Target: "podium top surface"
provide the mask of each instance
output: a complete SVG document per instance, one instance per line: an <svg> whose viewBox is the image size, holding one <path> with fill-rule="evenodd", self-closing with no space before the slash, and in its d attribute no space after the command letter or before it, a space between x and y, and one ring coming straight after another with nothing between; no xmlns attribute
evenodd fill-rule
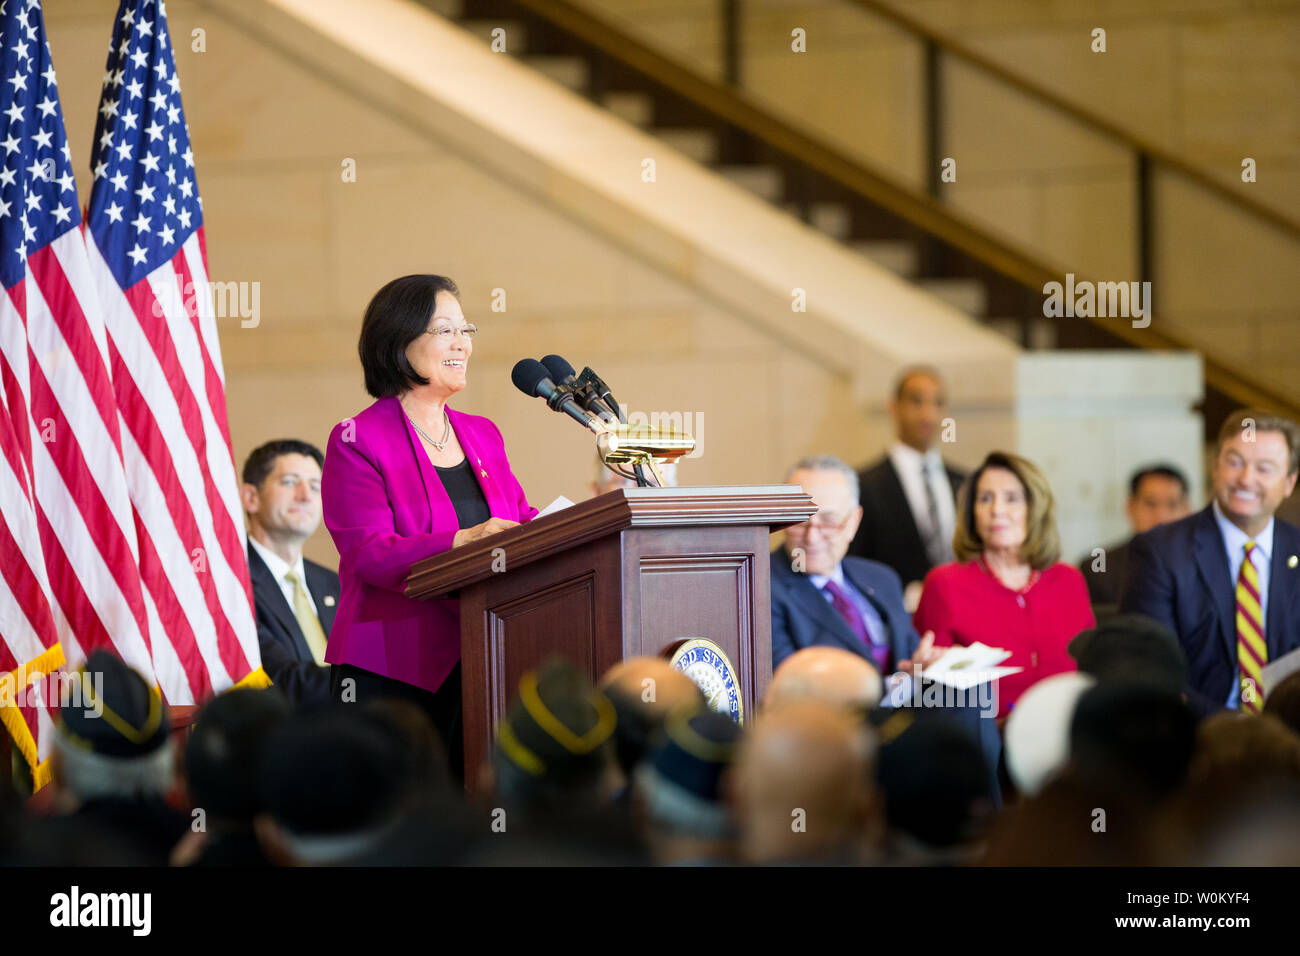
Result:
<svg viewBox="0 0 1300 956"><path fill-rule="evenodd" d="M450 592L492 575L496 548L507 549L510 568L522 567L565 550L627 529L640 528L767 526L771 532L808 520L818 509L809 496L798 485L761 485L618 489L516 527L415 563L406 581L406 595L424 599L445 596Z"/></svg>

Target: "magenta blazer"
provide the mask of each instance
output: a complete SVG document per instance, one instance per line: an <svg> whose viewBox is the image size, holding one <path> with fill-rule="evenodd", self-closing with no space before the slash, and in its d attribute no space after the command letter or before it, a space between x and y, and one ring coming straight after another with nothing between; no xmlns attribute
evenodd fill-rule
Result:
<svg viewBox="0 0 1300 956"><path fill-rule="evenodd" d="M404 583L411 566L419 560L448 551L459 527L454 508L412 425L395 396L378 400L359 414L333 427L328 443L322 477L323 518L340 554L340 601L328 639L325 660L331 664L348 664L432 691L439 688L460 659L459 601L454 599L419 601L404 596ZM490 419L447 409L451 425L475 472L492 516L523 522L536 516L508 464L502 436Z"/></svg>

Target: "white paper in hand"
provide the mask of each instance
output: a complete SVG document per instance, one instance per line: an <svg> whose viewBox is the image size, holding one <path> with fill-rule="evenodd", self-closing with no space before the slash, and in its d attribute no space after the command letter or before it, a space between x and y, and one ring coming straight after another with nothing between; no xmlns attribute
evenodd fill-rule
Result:
<svg viewBox="0 0 1300 956"><path fill-rule="evenodd" d="M559 496L537 515L537 518L542 518L546 516L572 506L573 502L568 499L564 496Z"/></svg>
<svg viewBox="0 0 1300 956"><path fill-rule="evenodd" d="M937 662L925 668L922 674L923 678L956 688L968 689L1021 671L1020 667L997 666L1011 655L1010 651L977 643L967 646L953 646Z"/></svg>

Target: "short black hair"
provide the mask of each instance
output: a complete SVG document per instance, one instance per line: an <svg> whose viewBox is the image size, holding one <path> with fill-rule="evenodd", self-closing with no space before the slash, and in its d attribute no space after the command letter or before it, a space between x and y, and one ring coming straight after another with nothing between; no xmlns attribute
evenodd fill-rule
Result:
<svg viewBox="0 0 1300 956"><path fill-rule="evenodd" d="M1112 617L1096 627L1080 632L1067 645L1068 652L1076 661L1080 672L1089 674L1099 681L1123 680L1154 685L1178 692L1183 691L1187 678L1187 666L1185 654L1177 637L1168 627L1146 616L1134 614L1121 614Z"/></svg>
<svg viewBox="0 0 1300 956"><path fill-rule="evenodd" d="M366 391L375 398L396 396L414 386L427 385L429 380L416 372L406 357L405 350L416 338L427 330L435 309L437 292L448 292L459 299L459 289L451 279L442 275L418 274L404 276L390 281L377 292L366 309L358 344L358 351L364 374Z"/></svg>
<svg viewBox="0 0 1300 956"><path fill-rule="evenodd" d="M248 823L260 809L257 768L266 739L279 726L293 715L293 707L276 687L262 689L236 688L212 698L200 712L186 747L185 766L191 798L214 818Z"/></svg>
<svg viewBox="0 0 1300 956"><path fill-rule="evenodd" d="M1136 497L1142 482L1149 476L1159 476L1168 478L1177 482L1181 489L1182 496L1187 497L1189 490L1188 480L1182 471L1172 464L1160 463L1151 466L1145 467L1134 472L1130 480L1130 497Z"/></svg>
<svg viewBox="0 0 1300 956"><path fill-rule="evenodd" d="M242 481L260 489L263 483L270 475L274 469L275 460L282 455L297 454L312 458L323 471L324 455L317 447L305 441L294 439L280 439L267 442L253 450L246 459L242 473Z"/></svg>
<svg viewBox="0 0 1300 956"><path fill-rule="evenodd" d="M1196 717L1178 692L1150 684L1120 680L1100 682L1084 693L1077 703L1070 730L1071 764L1082 779L1100 787L1120 786L1146 797L1166 795L1181 787L1188 773L1196 743Z"/></svg>

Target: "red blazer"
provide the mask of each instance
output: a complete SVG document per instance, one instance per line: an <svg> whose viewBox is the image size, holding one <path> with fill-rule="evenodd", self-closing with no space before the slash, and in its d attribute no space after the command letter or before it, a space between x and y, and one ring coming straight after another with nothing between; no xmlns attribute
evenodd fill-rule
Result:
<svg viewBox="0 0 1300 956"><path fill-rule="evenodd" d="M1038 580L1020 595L1004 586L977 559L966 563L951 563L932 569L925 578L921 599L913 618L917 632L934 631L936 646L969 645L978 642L1012 651L1003 665L1023 667L1023 672L1002 678L998 683L999 717L1004 717L1019 697L1029 686L1052 674L1076 670L1076 664L1066 651L1068 642L1080 631L1096 626L1085 581L1078 569L1060 562L1044 570Z"/></svg>
<svg viewBox="0 0 1300 956"><path fill-rule="evenodd" d="M459 527L455 510L412 425L395 397L380 399L353 418L337 424L329 437L322 478L323 519L340 553L340 596L324 659L331 664L348 664L432 691L439 689L460 658L459 600L418 601L404 596L404 582L412 563L448 550ZM525 522L536 516L508 464L501 433L489 419L448 409L451 426L475 471L492 516Z"/></svg>

